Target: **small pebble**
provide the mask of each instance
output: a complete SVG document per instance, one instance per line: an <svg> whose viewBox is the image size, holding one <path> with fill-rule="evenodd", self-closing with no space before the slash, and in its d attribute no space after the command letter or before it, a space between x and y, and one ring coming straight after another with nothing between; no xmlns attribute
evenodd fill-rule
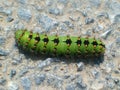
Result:
<svg viewBox="0 0 120 90"><path fill-rule="evenodd" d="M104 88L104 84L102 83L93 83L90 88L92 90L107 90Z"/></svg>
<svg viewBox="0 0 120 90"><path fill-rule="evenodd" d="M27 0L17 0L18 2L22 4L25 4L29 1Z"/></svg>
<svg viewBox="0 0 120 90"><path fill-rule="evenodd" d="M120 23L120 14L117 14L114 18L114 23Z"/></svg>
<svg viewBox="0 0 120 90"><path fill-rule="evenodd" d="M89 29L89 30L86 31L86 35L88 36L92 36L92 33L93 31Z"/></svg>
<svg viewBox="0 0 120 90"><path fill-rule="evenodd" d="M108 75L104 78L107 80L108 80L112 79L111 75Z"/></svg>
<svg viewBox="0 0 120 90"><path fill-rule="evenodd" d="M74 25L69 21L65 21L62 23L65 23L68 27L73 29L74 27Z"/></svg>
<svg viewBox="0 0 120 90"><path fill-rule="evenodd" d="M8 85L8 90L19 90L19 88L18 84L13 82L9 82Z"/></svg>
<svg viewBox="0 0 120 90"><path fill-rule="evenodd" d="M60 30L66 30L64 31L68 30L68 28L65 24L60 24Z"/></svg>
<svg viewBox="0 0 120 90"><path fill-rule="evenodd" d="M44 81L46 77L46 75L44 74L39 75L35 76L35 84L38 85L40 85L43 81L44 83Z"/></svg>
<svg viewBox="0 0 120 90"><path fill-rule="evenodd" d="M12 64L15 65L16 65L22 62L22 56L14 56L13 58L12 56L12 61L13 59Z"/></svg>
<svg viewBox="0 0 120 90"><path fill-rule="evenodd" d="M60 11L58 8L50 8L49 11L50 14L59 15L60 15L61 12Z"/></svg>
<svg viewBox="0 0 120 90"><path fill-rule="evenodd" d="M99 13L97 17L99 18L104 17L107 19L109 18L109 16L107 12L102 12L100 13Z"/></svg>
<svg viewBox="0 0 120 90"><path fill-rule="evenodd" d="M119 74L120 72L119 70L114 70L115 74Z"/></svg>
<svg viewBox="0 0 120 90"><path fill-rule="evenodd" d="M16 75L16 70L11 70L10 74L10 78L11 78Z"/></svg>
<svg viewBox="0 0 120 90"><path fill-rule="evenodd" d="M87 12L85 11L83 11L81 12L84 17L87 17Z"/></svg>
<svg viewBox="0 0 120 90"><path fill-rule="evenodd" d="M41 6L36 5L33 7L35 7L37 11L42 11L43 9L43 7Z"/></svg>
<svg viewBox="0 0 120 90"><path fill-rule="evenodd" d="M75 90L75 85L67 85L65 90Z"/></svg>
<svg viewBox="0 0 120 90"><path fill-rule="evenodd" d="M47 59L42 62L41 62L38 64L38 68L42 70L43 68L51 64L54 60L51 58L49 58Z"/></svg>
<svg viewBox="0 0 120 90"><path fill-rule="evenodd" d="M71 75L70 78L71 81L73 81L77 78L76 77L75 75Z"/></svg>
<svg viewBox="0 0 120 90"><path fill-rule="evenodd" d="M94 6L99 7L101 3L101 1L99 0L93 0L95 1L91 0L88 0L92 6Z"/></svg>
<svg viewBox="0 0 120 90"><path fill-rule="evenodd" d="M58 0L59 3L67 4L69 0Z"/></svg>
<svg viewBox="0 0 120 90"><path fill-rule="evenodd" d="M13 2L9 1L4 1L4 5L7 7L11 6L12 8Z"/></svg>
<svg viewBox="0 0 120 90"><path fill-rule="evenodd" d="M110 29L108 29L108 30L104 32L104 33L100 35L101 38L106 39L107 39L107 38L110 34L112 30Z"/></svg>
<svg viewBox="0 0 120 90"><path fill-rule="evenodd" d="M18 29L16 30L20 29L24 29L25 27L26 26L22 23L17 23L13 25L14 29Z"/></svg>
<svg viewBox="0 0 120 90"><path fill-rule="evenodd" d="M0 7L0 13L2 13L4 8L1 6Z"/></svg>
<svg viewBox="0 0 120 90"><path fill-rule="evenodd" d="M110 12L115 14L119 12L120 4L118 0L115 0L110 2L108 1L107 0L107 5L110 11Z"/></svg>
<svg viewBox="0 0 120 90"><path fill-rule="evenodd" d="M85 24L87 24L94 23L94 19L90 18L86 18L85 20Z"/></svg>
<svg viewBox="0 0 120 90"><path fill-rule="evenodd" d="M108 81L107 86L108 87L113 90L114 86L115 88L115 83L112 81Z"/></svg>
<svg viewBox="0 0 120 90"><path fill-rule="evenodd" d="M47 6L52 6L53 4L54 3L50 0L47 0L45 1Z"/></svg>
<svg viewBox="0 0 120 90"><path fill-rule="evenodd" d="M114 79L115 84L118 84L119 83L119 79Z"/></svg>
<svg viewBox="0 0 120 90"><path fill-rule="evenodd" d="M17 65L18 63L18 62L14 60L13 62L12 60L12 65Z"/></svg>
<svg viewBox="0 0 120 90"><path fill-rule="evenodd" d="M5 37L1 36L0 37L0 45L3 45L5 42Z"/></svg>
<svg viewBox="0 0 120 90"><path fill-rule="evenodd" d="M28 70L29 69L26 68L22 69L19 73L20 78L21 77L25 75L28 71Z"/></svg>
<svg viewBox="0 0 120 90"><path fill-rule="evenodd" d="M23 86L24 90L31 90L31 83L30 79L26 77L22 77L21 80L21 85Z"/></svg>
<svg viewBox="0 0 120 90"><path fill-rule="evenodd" d="M0 55L3 56L7 56L10 52L7 50L1 49L0 47Z"/></svg>
<svg viewBox="0 0 120 90"><path fill-rule="evenodd" d="M44 29L47 31L52 30L58 26L58 22L45 15L38 15L36 18L38 22L42 27Z"/></svg>
<svg viewBox="0 0 120 90"><path fill-rule="evenodd" d="M66 79L70 78L70 75L66 75L65 74L64 79Z"/></svg>
<svg viewBox="0 0 120 90"><path fill-rule="evenodd" d="M6 20L8 22L12 22L14 19L10 16L8 16Z"/></svg>
<svg viewBox="0 0 120 90"><path fill-rule="evenodd" d="M47 81L48 85L54 86L54 88L61 88L63 84L63 82L62 78L59 77L54 75L49 75Z"/></svg>
<svg viewBox="0 0 120 90"><path fill-rule="evenodd" d="M86 90L87 86L85 83L84 84L82 80L79 81L79 79L76 84L78 85L76 87L80 90Z"/></svg>
<svg viewBox="0 0 120 90"><path fill-rule="evenodd" d="M118 66L118 70L120 70L120 63Z"/></svg>
<svg viewBox="0 0 120 90"><path fill-rule="evenodd" d="M2 67L2 63L0 63L0 67Z"/></svg>
<svg viewBox="0 0 120 90"><path fill-rule="evenodd" d="M7 80L3 77L1 77L0 80L0 85L5 85L6 81Z"/></svg>
<svg viewBox="0 0 120 90"><path fill-rule="evenodd" d="M98 71L99 70L94 69L93 71L92 69L92 74L94 78L99 78L100 74Z"/></svg>
<svg viewBox="0 0 120 90"><path fill-rule="evenodd" d="M117 37L116 42L118 44L120 44L120 37Z"/></svg>
<svg viewBox="0 0 120 90"><path fill-rule="evenodd" d="M5 90L4 87L0 87L0 90Z"/></svg>
<svg viewBox="0 0 120 90"><path fill-rule="evenodd" d="M5 9L3 10L4 14L8 15L6 16L12 15L12 10L10 9Z"/></svg>
<svg viewBox="0 0 120 90"><path fill-rule="evenodd" d="M26 8L19 8L17 13L20 19L22 19L28 22L29 22L32 17L32 14L30 10Z"/></svg>
<svg viewBox="0 0 120 90"><path fill-rule="evenodd" d="M77 64L77 71L82 71L84 68L84 64L85 63L81 62Z"/></svg>

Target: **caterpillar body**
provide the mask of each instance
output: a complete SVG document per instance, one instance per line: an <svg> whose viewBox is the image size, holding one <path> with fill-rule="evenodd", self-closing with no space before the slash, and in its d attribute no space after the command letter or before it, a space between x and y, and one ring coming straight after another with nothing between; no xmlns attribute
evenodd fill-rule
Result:
<svg viewBox="0 0 120 90"><path fill-rule="evenodd" d="M93 38L86 38L71 36L61 36L55 35L51 36L44 34L34 33L30 31L24 30L17 30L15 33L15 38L18 45L19 46L23 48L25 50L30 51L28 52L33 52L37 54L43 55L58 56L66 56L79 57L86 56L84 57L91 56L99 56L104 54L105 50L105 46L101 40Z"/></svg>

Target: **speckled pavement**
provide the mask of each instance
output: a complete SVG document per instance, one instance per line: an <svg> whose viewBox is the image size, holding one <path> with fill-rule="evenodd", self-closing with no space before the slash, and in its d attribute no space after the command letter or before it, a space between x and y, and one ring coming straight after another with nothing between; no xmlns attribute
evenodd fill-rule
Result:
<svg viewBox="0 0 120 90"><path fill-rule="evenodd" d="M120 90L120 0L0 0L0 90ZM78 36L87 37L87 36L91 37L100 38L105 44L106 48L105 53L103 58L87 58L89 59L74 58L70 59L53 57L44 57L32 55L28 53L24 53L24 51L19 49L15 41L15 37L14 32L19 29L27 29L30 31L41 33L46 33L49 35L54 35L56 34L66 36L64 35Z"/></svg>

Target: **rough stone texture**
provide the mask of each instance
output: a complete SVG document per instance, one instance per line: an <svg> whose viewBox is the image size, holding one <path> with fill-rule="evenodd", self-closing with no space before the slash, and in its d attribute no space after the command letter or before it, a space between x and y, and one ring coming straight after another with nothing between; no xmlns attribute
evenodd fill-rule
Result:
<svg viewBox="0 0 120 90"><path fill-rule="evenodd" d="M21 79L21 85L23 86L24 90L31 90L31 82L29 78L25 77L24 77L22 78Z"/></svg>
<svg viewBox="0 0 120 90"><path fill-rule="evenodd" d="M9 53L10 52L1 48L0 49L0 55L3 56L7 56Z"/></svg>
<svg viewBox="0 0 120 90"><path fill-rule="evenodd" d="M1 46L4 42L5 44L5 38L2 36L0 36L0 44Z"/></svg>
<svg viewBox="0 0 120 90"><path fill-rule="evenodd" d="M78 69L76 70L78 71L82 71L84 68L84 64L85 63L81 62L77 64Z"/></svg>
<svg viewBox="0 0 120 90"><path fill-rule="evenodd" d="M7 80L3 77L1 77L0 80L0 85L5 85L6 81Z"/></svg>
<svg viewBox="0 0 120 90"><path fill-rule="evenodd" d="M59 90L116 90L120 90L120 1L118 0L59 0L0 0L0 90ZM34 32L45 33L51 35L56 35L56 34L64 36L64 35L68 35L86 37L91 37L100 38L105 44L106 48L105 53L103 57L97 58L89 58L85 59L77 58L67 58L47 57L49 56L43 57L40 55L36 56L18 48L16 43L14 34L16 30L20 29L24 29L26 28Z"/></svg>
<svg viewBox="0 0 120 90"><path fill-rule="evenodd" d="M15 83L13 82L9 82L8 85L8 90L19 90L19 86Z"/></svg>
<svg viewBox="0 0 120 90"><path fill-rule="evenodd" d="M41 69L42 69L47 66L51 64L53 61L53 59L49 58L47 59L42 62L41 61L39 65L38 63L38 68Z"/></svg>
<svg viewBox="0 0 120 90"><path fill-rule="evenodd" d="M75 86L73 85L67 85L66 88L66 90L75 90Z"/></svg>
<svg viewBox="0 0 120 90"><path fill-rule="evenodd" d="M11 78L16 75L16 70L12 69L14 70L11 70L10 75Z"/></svg>
<svg viewBox="0 0 120 90"><path fill-rule="evenodd" d="M44 82L44 81L46 77L46 75L42 74L40 75L35 76L35 84L38 85L39 85Z"/></svg>
<svg viewBox="0 0 120 90"><path fill-rule="evenodd" d="M58 22L53 20L54 19L52 19L45 15L38 15L36 19L37 19L38 22L42 27L44 29L47 31L51 30L58 26Z"/></svg>
<svg viewBox="0 0 120 90"><path fill-rule="evenodd" d="M32 16L31 11L29 9L23 8L22 7L18 9L18 14L19 18L24 20L28 22L29 22Z"/></svg>

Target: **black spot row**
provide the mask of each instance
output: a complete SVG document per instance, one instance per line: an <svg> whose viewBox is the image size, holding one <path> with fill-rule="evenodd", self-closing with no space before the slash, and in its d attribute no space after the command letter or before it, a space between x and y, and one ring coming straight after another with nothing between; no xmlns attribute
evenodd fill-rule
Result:
<svg viewBox="0 0 120 90"><path fill-rule="evenodd" d="M94 46L100 45L105 48L105 45L101 43L102 44L98 44L96 40L94 40L91 44ZM64 42L68 45L71 45L72 43L72 41L69 37L68 39L65 39L67 40L62 42ZM57 46L59 43L59 38L54 38L56 39L52 40ZM87 45L87 47L90 43L88 39L84 40L83 44L84 42L84 45ZM81 45L82 43L81 39L79 39L74 43L77 43L77 45ZM46 37L42 40L46 43L50 42L49 41L49 38L47 37ZM35 40L38 42L41 40L39 35L35 37ZM32 39L32 34L31 35L30 33L29 38ZM24 35L24 32L23 33Z"/></svg>

